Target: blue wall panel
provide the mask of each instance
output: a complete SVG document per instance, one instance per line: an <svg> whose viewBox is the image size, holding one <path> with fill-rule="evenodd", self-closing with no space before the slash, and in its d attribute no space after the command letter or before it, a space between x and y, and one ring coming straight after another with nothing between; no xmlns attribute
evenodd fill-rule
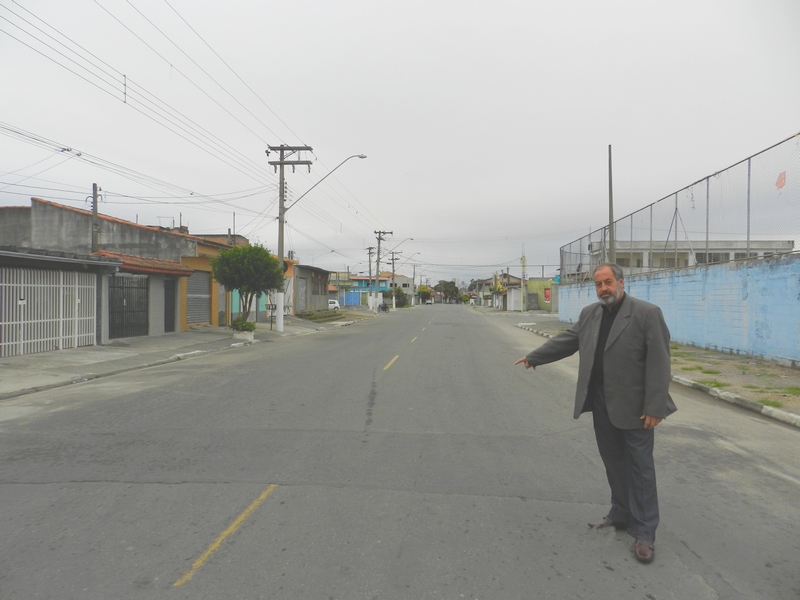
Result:
<svg viewBox="0 0 800 600"><path fill-rule="evenodd" d="M722 351L760 356L789 364L800 363L800 255L787 255L763 260L730 263L644 275L634 275L625 280L626 289L632 296L646 300L661 307L673 339L678 342ZM565 285L559 287L559 317L561 321L575 322L582 308L597 300L591 284Z"/></svg>

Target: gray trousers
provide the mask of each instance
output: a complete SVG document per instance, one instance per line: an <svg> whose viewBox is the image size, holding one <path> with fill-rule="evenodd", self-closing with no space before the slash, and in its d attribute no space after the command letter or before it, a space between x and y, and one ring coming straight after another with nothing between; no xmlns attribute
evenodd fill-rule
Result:
<svg viewBox="0 0 800 600"><path fill-rule="evenodd" d="M607 516L613 523L625 525L629 534L634 538L649 541L655 541L655 534L659 521L659 513L653 452L654 442L654 429L639 429L627 430L616 428L610 421L602 394L593 394L592 407L595 434L599 452L605 466L608 481L611 491L611 509Z"/></svg>

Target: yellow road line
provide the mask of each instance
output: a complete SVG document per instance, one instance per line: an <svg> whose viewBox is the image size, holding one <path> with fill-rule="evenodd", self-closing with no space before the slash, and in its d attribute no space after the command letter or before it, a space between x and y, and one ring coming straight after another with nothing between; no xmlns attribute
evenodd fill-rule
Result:
<svg viewBox="0 0 800 600"><path fill-rule="evenodd" d="M423 327L422 330L423 332L425 329L425 327Z"/></svg>
<svg viewBox="0 0 800 600"><path fill-rule="evenodd" d="M399 357L399 355L396 355L383 369L384 371L388 370Z"/></svg>
<svg viewBox="0 0 800 600"><path fill-rule="evenodd" d="M416 341L417 337L416 335L411 341L412 344L414 341Z"/></svg>
<svg viewBox="0 0 800 600"><path fill-rule="evenodd" d="M241 514L231 524L208 548L183 575L180 579L173 584L173 587L178 587L189 581L193 576L219 548L226 538L237 531L245 520L249 517L272 492L278 485L272 484Z"/></svg>

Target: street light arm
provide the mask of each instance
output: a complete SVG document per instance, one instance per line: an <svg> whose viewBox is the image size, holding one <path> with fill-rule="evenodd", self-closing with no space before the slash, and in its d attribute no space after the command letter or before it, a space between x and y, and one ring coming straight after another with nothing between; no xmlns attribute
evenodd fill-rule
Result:
<svg viewBox="0 0 800 600"><path fill-rule="evenodd" d="M286 212L300 201L304 197L318 185L339 168L347 161L353 158L358 158L363 159L368 157L363 154L356 154L348 157L330 171L293 202L290 206L288 206L283 210Z"/></svg>
<svg viewBox="0 0 800 600"><path fill-rule="evenodd" d="M416 252L410 256L397 267L399 269L404 265L412 258L417 255L421 253L420 252Z"/></svg>
<svg viewBox="0 0 800 600"><path fill-rule="evenodd" d="M403 243L406 241L412 240L413 242L414 238L410 237L409 237L407 238L406 238L397 244L390 250L386 253L390 253L392 252Z"/></svg>

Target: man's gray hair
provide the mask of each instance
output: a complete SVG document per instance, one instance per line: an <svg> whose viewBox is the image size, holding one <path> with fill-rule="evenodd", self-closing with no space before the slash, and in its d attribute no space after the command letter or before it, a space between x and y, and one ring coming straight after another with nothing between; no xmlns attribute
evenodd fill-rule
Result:
<svg viewBox="0 0 800 600"><path fill-rule="evenodd" d="M624 274L622 268L617 264L604 262L599 264L594 268L593 273L593 278L596 273L599 270L607 267L611 269L615 279L618 280L624 280Z"/></svg>

